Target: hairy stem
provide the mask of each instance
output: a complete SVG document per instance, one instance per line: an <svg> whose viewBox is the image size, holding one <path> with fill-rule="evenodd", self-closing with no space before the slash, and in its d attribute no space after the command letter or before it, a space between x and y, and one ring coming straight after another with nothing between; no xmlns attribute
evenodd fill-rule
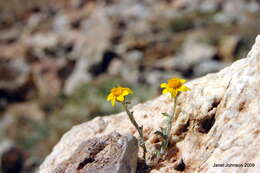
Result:
<svg viewBox="0 0 260 173"><path fill-rule="evenodd" d="M162 144L161 150L160 153L162 155L164 155L167 149L169 142L169 138L172 126L172 121L174 117L176 109L177 101L177 99L178 95L175 97L174 98L173 113L171 115L168 121L166 129L166 138Z"/></svg>
<svg viewBox="0 0 260 173"><path fill-rule="evenodd" d="M132 124L134 125L138 132L141 138L141 142L140 145L143 149L143 159L146 160L146 155L147 151L144 140L143 133L143 127L138 125L134 118L133 113L134 112L130 112L127 106L127 103L123 102L122 104L125 110L126 111L129 118Z"/></svg>

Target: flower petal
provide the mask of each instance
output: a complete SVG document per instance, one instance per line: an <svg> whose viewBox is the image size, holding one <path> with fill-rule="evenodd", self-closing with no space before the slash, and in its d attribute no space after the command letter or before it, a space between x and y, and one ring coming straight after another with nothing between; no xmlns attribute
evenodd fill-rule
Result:
<svg viewBox="0 0 260 173"><path fill-rule="evenodd" d="M165 83L161 83L160 86L160 88L166 88L167 86L167 84Z"/></svg>
<svg viewBox="0 0 260 173"><path fill-rule="evenodd" d="M123 96L125 96L133 93L133 91L129 88L124 88L122 95Z"/></svg>
<svg viewBox="0 0 260 173"><path fill-rule="evenodd" d="M116 100L120 102L123 102L124 101L124 97L125 96L121 95L117 97L116 96Z"/></svg>
<svg viewBox="0 0 260 173"><path fill-rule="evenodd" d="M179 79L182 84L186 83L186 80L182 79Z"/></svg>
<svg viewBox="0 0 260 173"><path fill-rule="evenodd" d="M133 92L130 88L126 88L129 94L133 94Z"/></svg>
<svg viewBox="0 0 260 173"><path fill-rule="evenodd" d="M186 87L188 86L183 85L177 90L184 92L190 90L190 88Z"/></svg>
<svg viewBox="0 0 260 173"><path fill-rule="evenodd" d="M162 94L165 94L169 92L168 89L164 89L162 92Z"/></svg>
<svg viewBox="0 0 260 173"><path fill-rule="evenodd" d="M107 97L107 101L109 101L113 99L114 97L114 96L111 92Z"/></svg>
<svg viewBox="0 0 260 173"><path fill-rule="evenodd" d="M112 101L111 99L111 103L114 108L115 104L115 99L113 99Z"/></svg>

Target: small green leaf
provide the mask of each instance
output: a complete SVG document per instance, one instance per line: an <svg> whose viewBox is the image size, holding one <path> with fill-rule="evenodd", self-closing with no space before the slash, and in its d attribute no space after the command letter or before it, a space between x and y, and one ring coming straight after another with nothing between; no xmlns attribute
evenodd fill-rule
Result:
<svg viewBox="0 0 260 173"><path fill-rule="evenodd" d="M162 136L164 136L164 134L160 131L155 131L154 134Z"/></svg>
<svg viewBox="0 0 260 173"><path fill-rule="evenodd" d="M170 117L171 116L167 113L162 113L162 115L166 117Z"/></svg>
<svg viewBox="0 0 260 173"><path fill-rule="evenodd" d="M163 132L159 131L155 131L154 134L161 136L165 141L167 138L167 137Z"/></svg>

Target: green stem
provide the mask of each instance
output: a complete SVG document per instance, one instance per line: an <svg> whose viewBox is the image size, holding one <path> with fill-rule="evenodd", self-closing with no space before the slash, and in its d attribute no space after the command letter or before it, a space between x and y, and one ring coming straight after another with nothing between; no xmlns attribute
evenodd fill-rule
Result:
<svg viewBox="0 0 260 173"><path fill-rule="evenodd" d="M167 138L169 138L169 134L171 130L172 126L172 121L174 117L176 109L177 101L178 94L174 99L173 113L172 114L169 121L168 120L167 134Z"/></svg>
<svg viewBox="0 0 260 173"><path fill-rule="evenodd" d="M134 125L138 132L141 138L141 143L140 145L143 149L143 159L146 160L146 155L147 151L144 140L143 134L143 130L142 126L139 126L135 120L132 112L130 112L128 108L126 103L124 102L122 102L122 104L125 110L126 111L129 118L132 124Z"/></svg>
<svg viewBox="0 0 260 173"><path fill-rule="evenodd" d="M166 138L162 145L162 146L161 150L162 148L161 154L164 155L168 146L169 142L169 138L172 126L172 121L174 117L176 109L177 101L177 99L178 95L175 97L174 98L173 112L172 115L171 115L167 125L166 136Z"/></svg>

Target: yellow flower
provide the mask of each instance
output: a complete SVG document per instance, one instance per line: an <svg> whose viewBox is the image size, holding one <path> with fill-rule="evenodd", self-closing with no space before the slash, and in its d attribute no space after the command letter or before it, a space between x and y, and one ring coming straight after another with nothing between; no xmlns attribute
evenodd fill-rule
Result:
<svg viewBox="0 0 260 173"><path fill-rule="evenodd" d="M172 98L176 97L179 92L184 92L190 90L187 86L183 85L186 81L186 80L178 78L172 78L167 81L169 83L162 83L160 86L161 88L166 88L164 89L163 89L162 93L164 94L166 93L170 93Z"/></svg>
<svg viewBox="0 0 260 173"><path fill-rule="evenodd" d="M124 97L128 95L133 93L133 92L130 88L126 88L119 86L118 87L112 88L109 95L107 97L107 101L111 101L112 106L115 106L115 102L117 101L119 102L123 102L125 98Z"/></svg>

